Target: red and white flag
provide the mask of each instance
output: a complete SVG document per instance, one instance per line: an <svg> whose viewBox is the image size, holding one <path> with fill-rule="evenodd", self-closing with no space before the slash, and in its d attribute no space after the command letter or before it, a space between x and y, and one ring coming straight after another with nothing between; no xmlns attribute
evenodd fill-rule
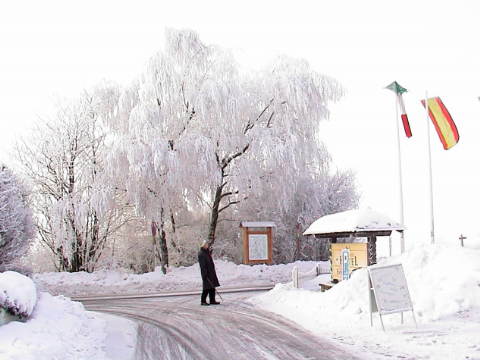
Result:
<svg viewBox="0 0 480 360"><path fill-rule="evenodd" d="M409 138L413 135L412 134L405 108L404 102L402 94L408 90L406 89L401 86L395 81L394 82L387 86L386 88L391 90L395 92L397 96L398 103L400 108L401 116L402 121L406 136Z"/></svg>

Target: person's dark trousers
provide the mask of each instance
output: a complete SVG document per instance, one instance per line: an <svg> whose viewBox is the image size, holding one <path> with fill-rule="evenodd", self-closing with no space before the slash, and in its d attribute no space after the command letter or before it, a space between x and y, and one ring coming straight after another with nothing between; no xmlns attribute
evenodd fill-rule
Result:
<svg viewBox="0 0 480 360"><path fill-rule="evenodd" d="M213 288L208 290L210 303L211 304L216 302L215 297L215 288Z"/></svg>
<svg viewBox="0 0 480 360"><path fill-rule="evenodd" d="M210 303L214 303L215 301L215 289L213 288L211 289L203 290L202 293L201 298L201 302L204 303L206 302L207 294L209 295Z"/></svg>

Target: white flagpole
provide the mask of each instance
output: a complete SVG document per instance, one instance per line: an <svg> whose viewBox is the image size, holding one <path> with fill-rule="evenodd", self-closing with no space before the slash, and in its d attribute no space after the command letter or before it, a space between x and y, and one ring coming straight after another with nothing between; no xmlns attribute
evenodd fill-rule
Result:
<svg viewBox="0 0 480 360"><path fill-rule="evenodd" d="M398 160L399 182L399 187L400 209L400 223L403 229L404 225L404 212L403 189L402 164L401 151L400 140L399 119L399 115L398 104L399 100L398 97L401 96L397 94L397 98L395 102L396 106L396 114L395 118L397 137ZM404 230L400 233L401 239L401 253L404 253L405 247Z"/></svg>
<svg viewBox="0 0 480 360"><path fill-rule="evenodd" d="M430 198L430 205L431 227L431 233L430 231L431 239L431 244L435 243L434 219L433 191L433 186L432 163L431 149L430 132L430 122L429 115L428 98L428 94L426 90L425 95L425 104L427 124L427 133L428 141L427 139L428 149L429 173Z"/></svg>

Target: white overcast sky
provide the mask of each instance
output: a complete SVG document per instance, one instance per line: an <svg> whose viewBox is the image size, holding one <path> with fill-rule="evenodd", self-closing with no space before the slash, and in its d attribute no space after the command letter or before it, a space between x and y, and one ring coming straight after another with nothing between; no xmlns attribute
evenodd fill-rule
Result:
<svg viewBox="0 0 480 360"><path fill-rule="evenodd" d="M436 135L432 132L436 224L437 232L444 241L454 241L461 232L472 238L479 235L477 210L480 204L479 137L480 133L479 70L480 3L476 1L370 1L323 0L311 1L110 1L5 1L0 14L0 160L11 163L9 152L18 136L29 131L38 119L48 117L57 98L74 96L105 78L125 84L141 72L148 58L162 47L164 27L189 28L197 31L204 42L230 48L242 64L258 67L280 54L307 59L314 69L338 79L348 91L345 99L333 106L330 121L322 124L323 138L332 154L335 166L342 169L351 168L357 173L357 182L362 194L361 205L373 207L399 219L394 94L382 88L395 79L410 91L404 97L413 135L411 139L401 138L404 177L405 221L408 228L407 247L419 241L428 241L429 215L426 131L426 119L419 102L427 90L430 96L441 96L454 119L460 132L460 144L448 151L444 151Z"/></svg>

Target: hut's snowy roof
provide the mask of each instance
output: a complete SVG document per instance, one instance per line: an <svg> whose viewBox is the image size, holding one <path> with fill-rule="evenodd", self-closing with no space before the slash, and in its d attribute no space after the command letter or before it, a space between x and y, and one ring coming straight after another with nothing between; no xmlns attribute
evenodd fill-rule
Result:
<svg viewBox="0 0 480 360"><path fill-rule="evenodd" d="M387 231L395 230L402 231L403 227L398 223L393 221L385 215L368 208L361 210L351 210L324 216L318 219L308 227L308 229L302 234L306 235L321 234L355 232L364 232Z"/></svg>

